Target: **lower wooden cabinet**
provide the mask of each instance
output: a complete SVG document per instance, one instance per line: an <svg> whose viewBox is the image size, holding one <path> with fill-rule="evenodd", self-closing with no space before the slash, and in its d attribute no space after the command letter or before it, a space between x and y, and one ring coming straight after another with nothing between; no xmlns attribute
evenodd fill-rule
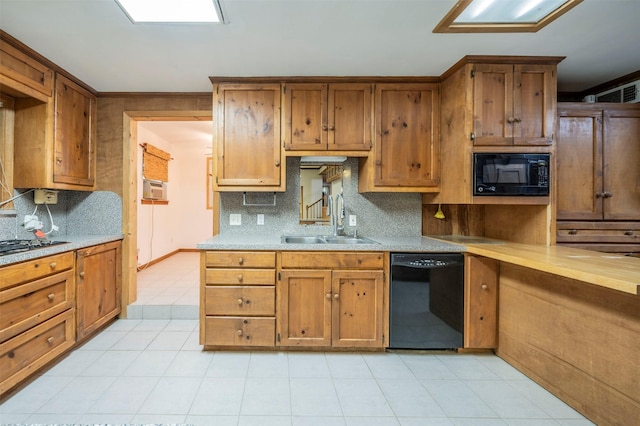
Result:
<svg viewBox="0 0 640 426"><path fill-rule="evenodd" d="M200 343L206 346L245 347L273 347L275 343L275 274L276 256L275 252L213 251L201 252L201 292Z"/></svg>
<svg viewBox="0 0 640 426"><path fill-rule="evenodd" d="M383 348L386 343L384 331L385 294L384 253L357 252L353 253L335 252L282 252L277 289L278 310L277 325L277 346L318 347L340 347Z"/></svg>
<svg viewBox="0 0 640 426"><path fill-rule="evenodd" d="M76 286L77 340L81 341L89 336L102 326L119 314L121 310L121 241L104 244L86 248L77 251L76 268Z"/></svg>
<svg viewBox="0 0 640 426"><path fill-rule="evenodd" d="M464 331L464 348L487 349L497 348L497 336L498 316L497 312L498 292L498 261L488 258L470 255L466 255L465 260Z"/></svg>

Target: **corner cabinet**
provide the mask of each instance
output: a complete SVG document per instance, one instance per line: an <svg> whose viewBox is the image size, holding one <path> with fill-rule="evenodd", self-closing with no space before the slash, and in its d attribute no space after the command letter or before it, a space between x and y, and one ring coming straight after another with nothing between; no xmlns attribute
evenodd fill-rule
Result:
<svg viewBox="0 0 640 426"><path fill-rule="evenodd" d="M558 116L557 173L557 243L576 247L608 252L640 253L640 149L640 104L598 104L564 103L559 106Z"/></svg>
<svg viewBox="0 0 640 426"><path fill-rule="evenodd" d="M334 347L381 348L385 347L384 320L385 304L384 253L364 252L355 253L337 252L281 252L281 269L278 273L277 292L278 313L277 324L277 345L284 347L310 347L325 348Z"/></svg>
<svg viewBox="0 0 640 426"><path fill-rule="evenodd" d="M439 146L439 85L435 83L378 83L375 88L375 116L374 148L367 158L361 160L359 172L359 192L435 192L439 191L440 175Z"/></svg>
<svg viewBox="0 0 640 426"><path fill-rule="evenodd" d="M96 139L97 102L94 94L61 74L56 74L54 96L44 101L33 98L16 98L15 110L14 183L15 188L42 188L92 191L95 187Z"/></svg>
<svg viewBox="0 0 640 426"><path fill-rule="evenodd" d="M214 191L286 191L285 167L281 157L280 139L281 135L280 128L281 123L280 111L281 91L280 84L249 84L215 83L213 87L214 123Z"/></svg>
<svg viewBox="0 0 640 426"><path fill-rule="evenodd" d="M373 85L365 83L287 83L282 85L283 97L283 145L286 152L295 155L300 155L300 151L369 151L372 146L372 97Z"/></svg>
<svg viewBox="0 0 640 426"><path fill-rule="evenodd" d="M77 341L79 342L85 339L120 313L121 309L121 242L117 241L77 250L76 258L76 323Z"/></svg>

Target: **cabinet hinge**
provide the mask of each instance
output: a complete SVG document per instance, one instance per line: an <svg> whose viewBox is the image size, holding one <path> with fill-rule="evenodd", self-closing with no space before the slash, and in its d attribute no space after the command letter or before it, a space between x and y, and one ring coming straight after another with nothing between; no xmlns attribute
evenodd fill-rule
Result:
<svg viewBox="0 0 640 426"><path fill-rule="evenodd" d="M470 73L470 77L473 78L475 77L475 69L472 69Z"/></svg>
<svg viewBox="0 0 640 426"><path fill-rule="evenodd" d="M369 143L369 147L371 150L372 146L372 142L370 139Z"/></svg>
<svg viewBox="0 0 640 426"><path fill-rule="evenodd" d="M216 184L218 184L218 176L216 176Z"/></svg>
<svg viewBox="0 0 640 426"><path fill-rule="evenodd" d="M277 333L277 342L280 343L281 341L281 337L280 333Z"/></svg>
<svg viewBox="0 0 640 426"><path fill-rule="evenodd" d="M474 132L471 132L470 136L470 140L473 141L475 140L475 136Z"/></svg>
<svg viewBox="0 0 640 426"><path fill-rule="evenodd" d="M281 272L278 272L278 281L281 281Z"/></svg>
<svg viewBox="0 0 640 426"><path fill-rule="evenodd" d="M219 92L219 86L216 85L216 94L220 93Z"/></svg>
<svg viewBox="0 0 640 426"><path fill-rule="evenodd" d="M284 84L283 83L282 88L283 94L286 94L286 85Z"/></svg>

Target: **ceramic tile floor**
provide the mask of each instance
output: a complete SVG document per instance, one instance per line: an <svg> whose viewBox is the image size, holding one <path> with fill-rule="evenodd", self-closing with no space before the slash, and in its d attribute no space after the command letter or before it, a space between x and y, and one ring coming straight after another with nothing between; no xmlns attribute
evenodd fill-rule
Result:
<svg viewBox="0 0 640 426"><path fill-rule="evenodd" d="M139 424L162 423L205 425L328 425L437 425L512 426L593 425L588 420L494 355L476 354L389 352L385 353L226 352L203 351L198 342L198 321L194 319L128 319L116 321L0 404L0 424ZM181 276L197 284L197 253L180 253L144 271L159 281L183 282ZM153 292L143 292L145 300L154 301ZM165 284L157 286L164 294Z"/></svg>

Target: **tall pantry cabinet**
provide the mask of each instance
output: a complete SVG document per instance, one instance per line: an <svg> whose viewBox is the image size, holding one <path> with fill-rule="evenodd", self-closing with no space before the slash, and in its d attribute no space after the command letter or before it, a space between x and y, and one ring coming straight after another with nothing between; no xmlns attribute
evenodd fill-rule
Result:
<svg viewBox="0 0 640 426"><path fill-rule="evenodd" d="M557 177L557 243L608 252L640 253L640 104L602 104L560 103L558 114Z"/></svg>

